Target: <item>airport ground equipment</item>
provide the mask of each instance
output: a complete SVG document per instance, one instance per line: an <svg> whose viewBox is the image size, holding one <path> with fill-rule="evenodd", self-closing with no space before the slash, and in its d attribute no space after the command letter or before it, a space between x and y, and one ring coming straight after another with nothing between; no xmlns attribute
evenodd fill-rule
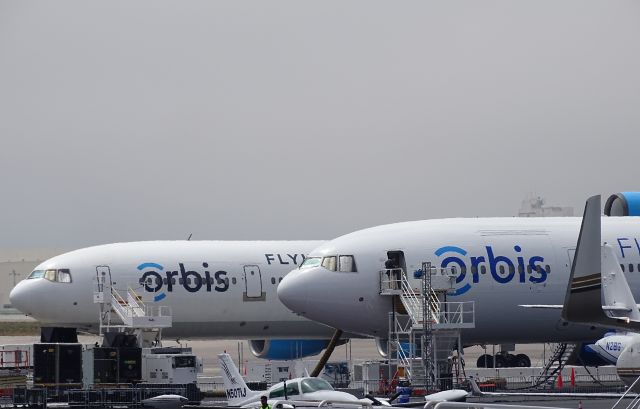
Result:
<svg viewBox="0 0 640 409"><path fill-rule="evenodd" d="M107 333L111 332L135 335L138 341L137 347L148 347L160 344L161 340L162 329L172 327L172 312L169 306L150 305L145 303L143 297L130 287L122 292L111 286L109 266L97 266L96 271L96 276L94 284L93 303L99 305L99 335L102 336Z"/></svg>
<svg viewBox="0 0 640 409"><path fill-rule="evenodd" d="M430 262L423 262L419 280L408 278L406 271L402 268L385 269L380 272L380 294L393 297L394 310L389 315L389 359L399 368L404 368L404 375L414 385L424 386L427 391L450 388L453 374L462 372L460 360L451 360L451 353L454 348L462 345L460 332L463 328L475 328L475 310L473 302L447 302L447 292L452 289L455 278L455 271L433 268ZM420 288L413 288L419 284Z"/></svg>
<svg viewBox="0 0 640 409"><path fill-rule="evenodd" d="M552 352L537 378L535 382L535 386L546 384L552 386L556 379L557 375L575 355L577 351L576 348L576 344L572 343L558 343L556 344L552 344Z"/></svg>

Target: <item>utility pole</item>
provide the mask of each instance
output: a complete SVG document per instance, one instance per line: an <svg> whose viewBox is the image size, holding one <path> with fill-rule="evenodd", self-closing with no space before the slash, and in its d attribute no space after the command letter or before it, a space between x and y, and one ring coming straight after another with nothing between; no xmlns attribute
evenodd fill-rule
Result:
<svg viewBox="0 0 640 409"><path fill-rule="evenodd" d="M18 272L17 274L15 270L12 270L12 271L9 275L13 276L13 287L15 287L17 283L16 282L16 277L21 275Z"/></svg>

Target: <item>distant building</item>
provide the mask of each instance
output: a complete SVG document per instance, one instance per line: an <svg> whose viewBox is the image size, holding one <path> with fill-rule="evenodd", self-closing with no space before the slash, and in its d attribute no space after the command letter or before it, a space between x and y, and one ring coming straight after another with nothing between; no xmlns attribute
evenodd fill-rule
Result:
<svg viewBox="0 0 640 409"><path fill-rule="evenodd" d="M574 215L574 211L573 207L553 206L545 206L545 199L539 196L532 196L522 201L522 204L517 217L569 217Z"/></svg>

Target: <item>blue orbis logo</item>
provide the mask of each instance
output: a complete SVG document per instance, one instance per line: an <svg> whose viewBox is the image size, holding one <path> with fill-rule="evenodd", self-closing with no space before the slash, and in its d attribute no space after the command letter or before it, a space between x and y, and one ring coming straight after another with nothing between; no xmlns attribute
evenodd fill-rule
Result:
<svg viewBox="0 0 640 409"><path fill-rule="evenodd" d="M460 295L469 291L474 283L479 283L481 275L490 274L491 279L500 284L505 284L514 281L521 283L543 283L547 278L548 272L545 268L543 257L534 255L526 258L519 245L514 245L512 254L508 256L496 254L492 246L485 246L485 253L480 255L470 255L465 249L455 246L444 246L435 251L436 256L443 257L440 267L454 273L456 277L456 289L448 294L453 295Z"/></svg>
<svg viewBox="0 0 640 409"><path fill-rule="evenodd" d="M203 270L187 269L184 263L178 263L178 270L166 269L162 265L155 263L143 263L137 266L138 270L143 272L139 282L144 286L145 291L155 293L154 301L160 301L167 296L166 292L173 292L177 287L181 287L185 290L191 293L202 291L211 292L211 291L224 292L228 290L229 286L229 280L226 271L217 271L213 274L208 271L208 263L204 262L201 265Z"/></svg>

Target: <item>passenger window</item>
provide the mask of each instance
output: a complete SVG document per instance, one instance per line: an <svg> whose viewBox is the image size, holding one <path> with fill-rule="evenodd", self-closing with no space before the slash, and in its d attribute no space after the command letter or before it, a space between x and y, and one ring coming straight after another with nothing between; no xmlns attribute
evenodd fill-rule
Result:
<svg viewBox="0 0 640 409"><path fill-rule="evenodd" d="M486 266L482 265L481 268L481 274L486 274Z"/></svg>
<svg viewBox="0 0 640 409"><path fill-rule="evenodd" d="M237 282L236 278L234 277L232 277L232 283L234 286Z"/></svg>
<svg viewBox="0 0 640 409"><path fill-rule="evenodd" d="M471 271L473 275L477 275L478 274L478 270L477 265L473 265L471 268Z"/></svg>
<svg viewBox="0 0 640 409"><path fill-rule="evenodd" d="M633 264L629 264L629 270L627 271L632 272L634 271L634 266Z"/></svg>
<svg viewBox="0 0 640 409"><path fill-rule="evenodd" d="M271 278L271 282L274 286L276 284L276 280L275 277L273 277Z"/></svg>
<svg viewBox="0 0 640 409"><path fill-rule="evenodd" d="M341 255L339 258L339 271L344 272L357 272L356 266L355 264L354 257L351 255Z"/></svg>
<svg viewBox="0 0 640 409"><path fill-rule="evenodd" d="M336 256L329 256L323 258L322 265L325 268L331 271L336 271Z"/></svg>
<svg viewBox="0 0 640 409"><path fill-rule="evenodd" d="M62 283L71 283L71 277L70 273L68 269L59 269L58 272L58 281Z"/></svg>
<svg viewBox="0 0 640 409"><path fill-rule="evenodd" d="M499 267L499 269L500 275L504 275L505 271L504 265L501 264Z"/></svg>
<svg viewBox="0 0 640 409"><path fill-rule="evenodd" d="M620 264L621 269L624 273L625 269L625 266L622 264Z"/></svg>
<svg viewBox="0 0 640 409"><path fill-rule="evenodd" d="M550 274L550 265L546 265L545 268L547 274Z"/></svg>
<svg viewBox="0 0 640 409"><path fill-rule="evenodd" d="M44 278L50 281L54 282L56 279L56 270L46 270L44 276Z"/></svg>

